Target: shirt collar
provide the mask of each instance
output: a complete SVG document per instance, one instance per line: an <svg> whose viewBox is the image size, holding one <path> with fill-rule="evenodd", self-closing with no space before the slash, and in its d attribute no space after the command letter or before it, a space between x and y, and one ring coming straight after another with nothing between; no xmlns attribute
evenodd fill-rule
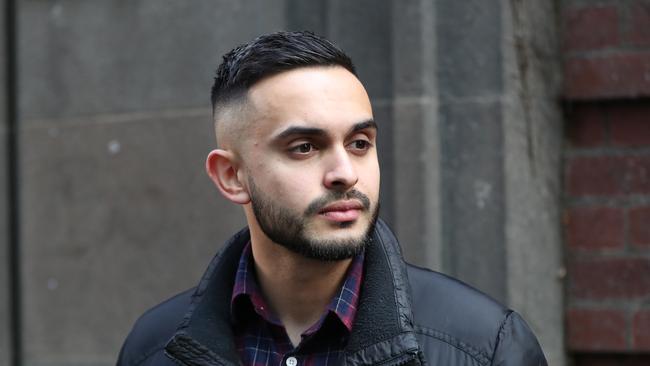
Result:
<svg viewBox="0 0 650 366"><path fill-rule="evenodd" d="M256 273L252 253L250 240L244 248L241 255L235 279L231 301L231 315L236 322L243 318L238 303L244 299L249 299L252 306L255 311L266 320L277 325L281 325L280 321L270 309L257 282Z"/></svg>
<svg viewBox="0 0 650 366"><path fill-rule="evenodd" d="M282 326L281 321L270 309L262 293L257 281L254 265L250 240L242 252L239 262L231 299L231 316L236 323L245 318L240 302L244 299L248 299L255 312L268 322ZM307 330L304 334L311 334L319 329L329 313L334 314L347 329L351 331L356 313L359 297L363 274L364 251L354 258L348 269L344 280L336 296L334 296L320 320Z"/></svg>

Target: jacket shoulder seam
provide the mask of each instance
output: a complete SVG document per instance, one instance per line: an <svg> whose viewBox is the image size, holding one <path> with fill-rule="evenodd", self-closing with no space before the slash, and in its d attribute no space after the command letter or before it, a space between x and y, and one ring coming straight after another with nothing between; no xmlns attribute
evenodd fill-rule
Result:
<svg viewBox="0 0 650 366"><path fill-rule="evenodd" d="M508 321L514 312L513 310L508 310L504 316L503 320L498 330L495 345L493 351L493 357L495 356L502 339L503 335L504 329Z"/></svg>
<svg viewBox="0 0 650 366"><path fill-rule="evenodd" d="M474 359L482 365L487 365L492 359L485 353L479 350L471 345L461 341L450 335L440 331L422 326L418 325L414 325L414 330L418 333L435 338L454 347L468 355Z"/></svg>

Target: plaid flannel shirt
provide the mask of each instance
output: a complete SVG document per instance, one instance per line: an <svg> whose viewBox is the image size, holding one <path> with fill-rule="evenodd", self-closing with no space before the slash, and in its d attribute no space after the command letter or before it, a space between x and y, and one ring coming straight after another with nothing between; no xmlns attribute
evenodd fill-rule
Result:
<svg viewBox="0 0 650 366"><path fill-rule="evenodd" d="M320 319L302 334L300 344L294 348L280 320L269 308L257 282L250 243L248 242L240 258L231 301L231 309L236 346L244 365L253 366L313 366L340 365L343 351L350 333L356 312L362 276L364 257L363 253L354 258L348 270L342 286Z"/></svg>

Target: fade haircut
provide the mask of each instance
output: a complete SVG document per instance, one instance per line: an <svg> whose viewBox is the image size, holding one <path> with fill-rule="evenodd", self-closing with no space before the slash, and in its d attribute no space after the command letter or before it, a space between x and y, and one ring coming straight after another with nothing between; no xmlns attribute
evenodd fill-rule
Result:
<svg viewBox="0 0 650 366"><path fill-rule="evenodd" d="M248 90L256 83L262 79L279 73L301 67L316 66L342 66L357 77L354 65L349 57L331 42L308 31L299 32L278 32L259 36L249 43L240 46L232 50L223 56L223 60L217 71L211 91L211 99L213 111L213 115L217 116L221 110L232 102L244 100Z"/></svg>

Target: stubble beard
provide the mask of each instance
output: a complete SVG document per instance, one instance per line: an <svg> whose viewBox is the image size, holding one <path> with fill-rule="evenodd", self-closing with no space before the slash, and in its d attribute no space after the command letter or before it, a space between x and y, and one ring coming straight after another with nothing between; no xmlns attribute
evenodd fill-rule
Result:
<svg viewBox="0 0 650 366"><path fill-rule="evenodd" d="M317 199L310 203L305 211L301 214L293 212L270 199L258 189L250 177L248 181L250 190L252 209L260 228L271 241L307 258L325 261L337 261L352 258L361 253L369 243L377 220L379 208L378 202L373 209L368 196L354 189L346 192L331 191L326 195ZM362 203L365 211L373 210L367 228L361 236L341 239L331 239L315 237L308 235L309 218L314 218L322 208L331 203L343 199L356 199ZM339 227L344 228L353 223L342 223Z"/></svg>

